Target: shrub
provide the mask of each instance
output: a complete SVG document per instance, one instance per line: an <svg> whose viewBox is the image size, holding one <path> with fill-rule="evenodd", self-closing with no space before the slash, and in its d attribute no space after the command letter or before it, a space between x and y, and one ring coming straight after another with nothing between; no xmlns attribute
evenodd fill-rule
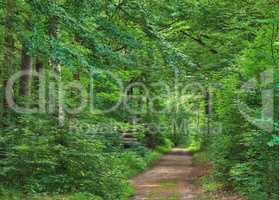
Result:
<svg viewBox="0 0 279 200"><path fill-rule="evenodd" d="M22 191L29 193L40 193L44 192L61 193L84 192L97 195L107 200L121 199L127 196L131 189L125 177L123 176L121 168L118 166L119 160L118 156L106 152L105 146L102 142L95 139L90 135L83 134L79 132L71 133L67 133L67 130L50 127L38 127L38 124L36 129L30 126L27 127L23 126L19 128L7 131L1 141L1 146L6 153L4 158L0 160L0 177L5 188L14 187Z"/></svg>

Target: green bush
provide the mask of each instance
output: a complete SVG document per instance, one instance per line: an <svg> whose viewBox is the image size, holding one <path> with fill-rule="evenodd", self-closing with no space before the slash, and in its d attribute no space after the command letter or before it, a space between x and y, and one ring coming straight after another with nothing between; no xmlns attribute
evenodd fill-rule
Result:
<svg viewBox="0 0 279 200"><path fill-rule="evenodd" d="M173 145L172 141L169 139L165 138L163 143L159 146L157 146L155 150L160 153L167 153L172 149Z"/></svg>
<svg viewBox="0 0 279 200"><path fill-rule="evenodd" d="M76 193L68 195L56 195L38 194L28 195L20 193L17 192L19 191L7 190L5 191L1 191L0 194L0 200L103 200L102 198L92 194L88 193Z"/></svg>
<svg viewBox="0 0 279 200"><path fill-rule="evenodd" d="M121 164L123 167L123 173L124 173L126 177L130 177L135 175L140 172L146 168L147 164L144 159L144 157L142 157L136 153L132 151L128 152L125 152L121 154Z"/></svg>
<svg viewBox="0 0 279 200"><path fill-rule="evenodd" d="M96 195L108 200L121 199L127 196L131 191L130 187L127 180L123 174L120 166L118 166L119 161L119 157L112 153L107 153L105 146L102 142L97 140L90 135L83 134L78 132L70 133L63 129L55 129L51 128L45 129L45 127L35 129L29 126L27 127L24 126L13 130L8 130L1 142L2 147L6 153L4 158L0 160L0 176L4 187L8 188L13 187L28 193L40 193L44 192L59 193L86 192Z"/></svg>
<svg viewBox="0 0 279 200"><path fill-rule="evenodd" d="M202 186L203 190L203 191L208 192L215 192L219 190L224 188L224 185L220 182L217 181L214 177L215 176L209 175L204 177L203 177L201 181Z"/></svg>
<svg viewBox="0 0 279 200"><path fill-rule="evenodd" d="M197 152L193 155L193 159L192 159L194 164L200 165L203 164L209 164L210 162L211 161L207 152Z"/></svg>
<svg viewBox="0 0 279 200"><path fill-rule="evenodd" d="M140 155L135 152L131 151L127 151L129 152L123 152L121 155L121 159L120 164L123 168L123 173L126 177L130 177L134 176L145 169L152 164L152 162L156 160L160 157L160 153L154 152L155 151L150 151L143 156Z"/></svg>
<svg viewBox="0 0 279 200"><path fill-rule="evenodd" d="M48 198L54 194L75 194L73 195L64 195L67 200L81 199L100 199L113 200L117 199L121 200L127 199L130 194L133 193L133 189L129 183L128 178L137 174L152 164L153 161L159 158L160 154L169 151L172 145L168 139L163 141L164 146L157 147L157 151L153 151L139 143L128 150L123 148L122 141L119 133L115 131L110 131L95 132L90 130L85 132L82 128L77 127L70 132L65 128L61 128L50 118L41 118L35 122L35 119L30 116L21 121L21 125L13 129L5 129L3 135L0 139L1 150L5 152L4 156L0 161L0 176L3 191L13 191L19 195L6 195L10 192L2 196L10 196L6 199L16 199L22 196L36 198L36 196L44 197L44 194L50 194L44 198ZM27 121L30 124L26 127ZM52 197L59 199L60 197Z"/></svg>
<svg viewBox="0 0 279 200"><path fill-rule="evenodd" d="M78 193L74 194L68 197L65 197L69 200L102 200L102 198L100 197L98 197L89 193Z"/></svg>

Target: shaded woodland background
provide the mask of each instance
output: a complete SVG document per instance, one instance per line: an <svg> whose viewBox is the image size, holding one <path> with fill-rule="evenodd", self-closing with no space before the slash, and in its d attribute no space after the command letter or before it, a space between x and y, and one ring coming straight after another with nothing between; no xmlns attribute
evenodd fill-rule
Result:
<svg viewBox="0 0 279 200"><path fill-rule="evenodd" d="M253 200L279 200L279 191L278 76L279 25L278 10L279 2L275 0L233 0L198 1L188 0L79 0L59 0L55 1L41 0L1 0L0 5L1 120L0 149L0 193L2 199L60 198L59 194L68 199L124 200L134 191L126 180L144 169L162 153L169 151L174 146L183 146L202 153L214 165L214 172L210 180L218 183L217 188L229 188ZM262 93L266 90L273 90L273 120L267 117L261 119L262 105ZM20 113L13 110L4 96L11 93L16 104L22 107L37 109L36 113L28 112ZM253 115L260 121L252 124L239 111L239 101L250 107ZM20 71L25 72L15 83L13 90L5 90L11 76ZM273 81L262 85L261 74L267 70L273 70ZM243 85L252 79L257 81L256 87L245 92L239 92ZM75 108L85 101L85 106L79 113L68 113L65 108ZM87 93L80 93L78 89L69 86L62 95L61 89L72 84L82 86ZM273 127L272 131L260 128L256 125L262 120ZM108 113L101 112L111 107L120 101L119 107ZM117 81L119 78L125 89L134 84L128 91L122 91ZM148 91L148 96L145 89L134 83L141 83ZM183 91L186 86L191 86L189 90ZM202 86L203 92L196 85ZM166 108L164 112L158 112Z"/></svg>

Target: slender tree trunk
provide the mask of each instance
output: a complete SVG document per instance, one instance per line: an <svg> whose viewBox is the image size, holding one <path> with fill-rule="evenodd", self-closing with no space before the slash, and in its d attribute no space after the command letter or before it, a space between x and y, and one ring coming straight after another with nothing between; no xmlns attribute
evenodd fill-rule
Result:
<svg viewBox="0 0 279 200"><path fill-rule="evenodd" d="M22 55L21 70L23 74L21 77L20 88L20 95L26 97L30 97L31 95L31 88L32 70L32 57L29 55L28 55L26 46L24 45L23 44L22 51Z"/></svg>
<svg viewBox="0 0 279 200"><path fill-rule="evenodd" d="M46 94L45 81L44 66L43 62L39 59L38 58L36 62L35 69L37 74L36 79L35 89L37 92L37 96L39 111L41 113L46 113Z"/></svg>
<svg viewBox="0 0 279 200"><path fill-rule="evenodd" d="M20 96L26 97L30 97L31 95L31 89L32 71L32 56L28 54L28 47L25 42L22 42L21 62L21 71L23 74L21 77L20 83L20 87L19 92ZM25 27L30 33L32 30L31 23L31 20L26 20L25 23ZM29 19L33 18L32 17L30 14Z"/></svg>
<svg viewBox="0 0 279 200"><path fill-rule="evenodd" d="M205 108L206 124L207 127L205 128L207 129L206 134L204 140L205 140L204 143L205 147L207 145L211 132L211 95L209 89L210 88L207 88L205 94Z"/></svg>
<svg viewBox="0 0 279 200"><path fill-rule="evenodd" d="M78 70L76 73L75 71L74 78L75 80L80 81L80 72Z"/></svg>
<svg viewBox="0 0 279 200"><path fill-rule="evenodd" d="M198 106L197 115L197 129L199 132L200 124L200 109Z"/></svg>
<svg viewBox="0 0 279 200"><path fill-rule="evenodd" d="M39 77L43 72L44 66L43 67L43 62L38 59L36 62L35 68L37 73L38 73Z"/></svg>
<svg viewBox="0 0 279 200"><path fill-rule="evenodd" d="M57 112L59 124L62 126L64 125L65 117L65 115L63 107L63 96L61 88L61 81L62 83L61 75L62 71L61 70L61 66L59 62L55 59L51 59L51 61L50 62L54 73L57 89L56 96L56 102L58 105L58 112ZM53 39L57 39L58 35L58 24L59 20L58 17L54 16L51 16L49 20L49 34Z"/></svg>
<svg viewBox="0 0 279 200"><path fill-rule="evenodd" d="M1 110L0 123L3 127L7 124L3 121L5 121L8 119L9 111L8 104L6 98L6 92L7 94L6 88L7 84L11 71L11 70L14 66L13 67L14 53L14 44L13 31L14 33L13 27L13 23L12 19L14 14L14 10L15 4L14 0L6 0L6 10L5 25L4 42L3 51L4 55L3 64L1 68L1 98L1 105L2 109Z"/></svg>

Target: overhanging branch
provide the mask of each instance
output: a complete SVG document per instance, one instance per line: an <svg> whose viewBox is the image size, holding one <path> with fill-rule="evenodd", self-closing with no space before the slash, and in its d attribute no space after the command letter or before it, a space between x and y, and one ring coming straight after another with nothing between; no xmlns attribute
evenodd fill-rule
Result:
<svg viewBox="0 0 279 200"><path fill-rule="evenodd" d="M184 31L182 31L182 33L192 40L198 43L199 45L204 47L208 49L211 53L216 54L218 54L218 51L208 46L201 38L197 38L188 33Z"/></svg>

